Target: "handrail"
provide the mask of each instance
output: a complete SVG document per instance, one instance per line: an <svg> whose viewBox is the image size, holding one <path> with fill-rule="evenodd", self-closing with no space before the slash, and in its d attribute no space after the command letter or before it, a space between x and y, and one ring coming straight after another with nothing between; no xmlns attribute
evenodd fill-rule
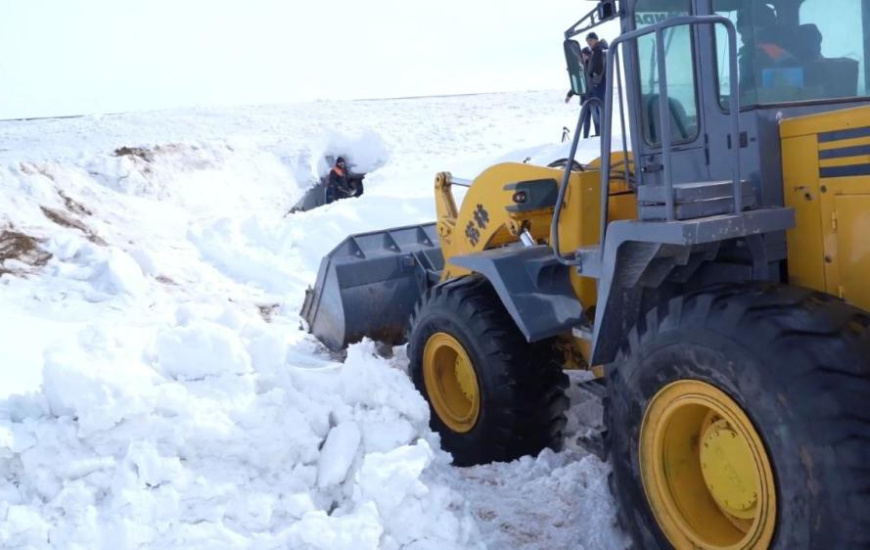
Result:
<svg viewBox="0 0 870 550"><path fill-rule="evenodd" d="M601 187L599 233L601 243L603 244L605 232L609 219L609 196L610 164L610 152L612 148L612 115L608 115L606 123L604 119L607 111L601 115L601 139L602 155L604 150L604 141L607 141L607 147L608 177L601 181ZM620 99L620 114L623 151L623 162L626 174L625 181L629 183L628 170L628 150L627 145L624 106L622 95L621 71L617 71L617 83ZM606 97L611 94L611 106L612 104L612 87L608 87ZM614 52L614 56L618 57L618 52ZM602 156L602 168L605 160ZM614 61L614 65L618 66L618 62ZM600 251L603 255L603 245Z"/></svg>
<svg viewBox="0 0 870 550"><path fill-rule="evenodd" d="M657 53L659 61L659 104L663 173L664 184L666 188L666 202L667 220L675 220L671 155L673 146L670 130L670 110L667 89L667 73L663 31L673 27L723 24L728 34L730 81L729 114L733 161L732 166L732 181L734 197L734 212L738 214L743 210L742 188L740 184L739 119L739 100L737 50L737 35L734 23L724 16L711 15L707 16L681 16L659 22L650 26L620 35L609 44L606 60L606 75L613 75L614 68L619 46L625 43L653 33L656 33ZM608 222L607 215L609 204L609 183L611 171L613 87L608 85L605 96L604 107L605 118L601 122L601 185L600 254L603 259L605 238ZM563 187L560 191L551 231L558 243L557 220L577 146L577 136L575 135L563 180ZM620 105L623 127L623 147L627 149L625 133L621 83L621 75L617 74L619 85ZM555 246L554 251L560 262L570 261L570 265L577 265L560 254ZM638 137L632 135L633 144L639 144ZM641 171L634 169L635 174L642 179ZM579 130L585 110L581 110ZM627 167L627 156L624 160Z"/></svg>
<svg viewBox="0 0 870 550"><path fill-rule="evenodd" d="M551 240L553 252L557 260L562 264L568 266L577 266L578 262L562 255L560 251L558 228L561 212L571 173L573 169L574 159L579 142L582 127L586 114L594 103L602 104L601 99L596 97L589 97L583 102L568 157L565 170L556 200L554 214L551 221Z"/></svg>
<svg viewBox="0 0 870 550"><path fill-rule="evenodd" d="M620 117L622 137L623 153L623 162L625 169L625 180L628 184L631 181L629 177L628 148L626 130L625 109L623 108L624 104L622 78L622 72L617 70L617 88L619 93L620 107ZM619 66L618 52L616 52L617 57L615 64Z"/></svg>

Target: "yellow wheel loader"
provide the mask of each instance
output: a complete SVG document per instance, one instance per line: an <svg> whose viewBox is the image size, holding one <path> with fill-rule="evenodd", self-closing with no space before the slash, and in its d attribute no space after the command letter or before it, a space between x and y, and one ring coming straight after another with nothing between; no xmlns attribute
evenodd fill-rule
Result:
<svg viewBox="0 0 870 550"><path fill-rule="evenodd" d="M313 333L330 348L339 349L364 337L408 345L411 377L431 407L431 423L458 466L508 460L561 444L565 424L567 368L590 368L606 382L606 446L613 469L612 488L620 509L620 521L638 549L850 549L870 547L870 90L870 2L855 0L602 0L565 33L564 48L573 91L585 98L569 157L557 168L508 163L493 166L468 183L441 172L435 179L435 223L351 236L326 257L301 312ZM605 88L588 91L577 38L611 20L620 22L622 32L607 48ZM593 107L604 110L600 159L585 166L574 159L584 113ZM453 201L452 186L471 184L460 207Z"/></svg>

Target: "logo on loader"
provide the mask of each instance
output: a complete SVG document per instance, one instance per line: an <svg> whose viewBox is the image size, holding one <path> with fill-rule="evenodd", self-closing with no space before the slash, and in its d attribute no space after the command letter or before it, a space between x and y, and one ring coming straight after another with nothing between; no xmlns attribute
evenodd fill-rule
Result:
<svg viewBox="0 0 870 550"><path fill-rule="evenodd" d="M485 229L490 219L488 213L484 208L482 204L478 204L476 209L474 213L474 219L477 224L481 229Z"/></svg>
<svg viewBox="0 0 870 550"><path fill-rule="evenodd" d="M480 232L477 227L476 228L473 221L469 221L465 230L465 234L468 240L472 246L476 246L480 238Z"/></svg>
<svg viewBox="0 0 870 550"><path fill-rule="evenodd" d="M479 230L485 229L490 219L488 212L483 206L482 204L478 204L476 209L473 215L474 221L469 221L466 227L465 234L467 239L472 246L476 246L479 241L481 236L481 231Z"/></svg>

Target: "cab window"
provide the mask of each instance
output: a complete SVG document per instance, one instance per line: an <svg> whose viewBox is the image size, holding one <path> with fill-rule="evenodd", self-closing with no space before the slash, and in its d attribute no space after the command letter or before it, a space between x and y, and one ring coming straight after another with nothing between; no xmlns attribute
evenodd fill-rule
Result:
<svg viewBox="0 0 870 550"><path fill-rule="evenodd" d="M740 99L742 105L844 98L867 95L868 81L865 65L867 22L870 10L861 0L788 0L747 2L740 0L714 0L713 5L717 14L726 16L735 23L739 35L738 68ZM726 30L717 25L716 36L720 97L725 107L728 98L730 81Z"/></svg>
<svg viewBox="0 0 870 550"><path fill-rule="evenodd" d="M665 28L663 36L666 53L666 65L668 85L667 99L671 120L671 138L673 143L694 141L699 134L697 98L695 83L695 68L692 49L692 29L688 26ZM660 131L659 70L655 33L638 38L637 44L641 91L641 116L643 123L643 134L646 141L654 146L661 143ZM688 15L690 11L690 2L681 0L639 0L636 5L635 24L640 29L672 17Z"/></svg>

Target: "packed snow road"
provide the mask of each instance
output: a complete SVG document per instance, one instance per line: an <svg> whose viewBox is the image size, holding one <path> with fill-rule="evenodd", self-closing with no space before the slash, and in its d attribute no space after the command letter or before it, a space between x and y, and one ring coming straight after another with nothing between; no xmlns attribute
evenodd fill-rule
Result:
<svg viewBox="0 0 870 550"><path fill-rule="evenodd" d="M447 549L452 548L625 549L607 484L608 466L573 443L600 420L600 404L574 390L567 449L509 463L457 469L428 426L428 408L407 377L403 347L385 352L370 341L353 346L343 358L331 356L299 326L298 309L324 255L347 234L433 220L432 181L441 169L469 178L500 159L544 158L559 150L562 126L572 126L577 108L562 105L560 92L393 101L332 103L211 111L168 112L25 122L0 122L0 544L4 548L153 549ZM360 170L368 171L365 196L287 217L286 212L325 168L321 160L327 154L349 154Z"/></svg>

